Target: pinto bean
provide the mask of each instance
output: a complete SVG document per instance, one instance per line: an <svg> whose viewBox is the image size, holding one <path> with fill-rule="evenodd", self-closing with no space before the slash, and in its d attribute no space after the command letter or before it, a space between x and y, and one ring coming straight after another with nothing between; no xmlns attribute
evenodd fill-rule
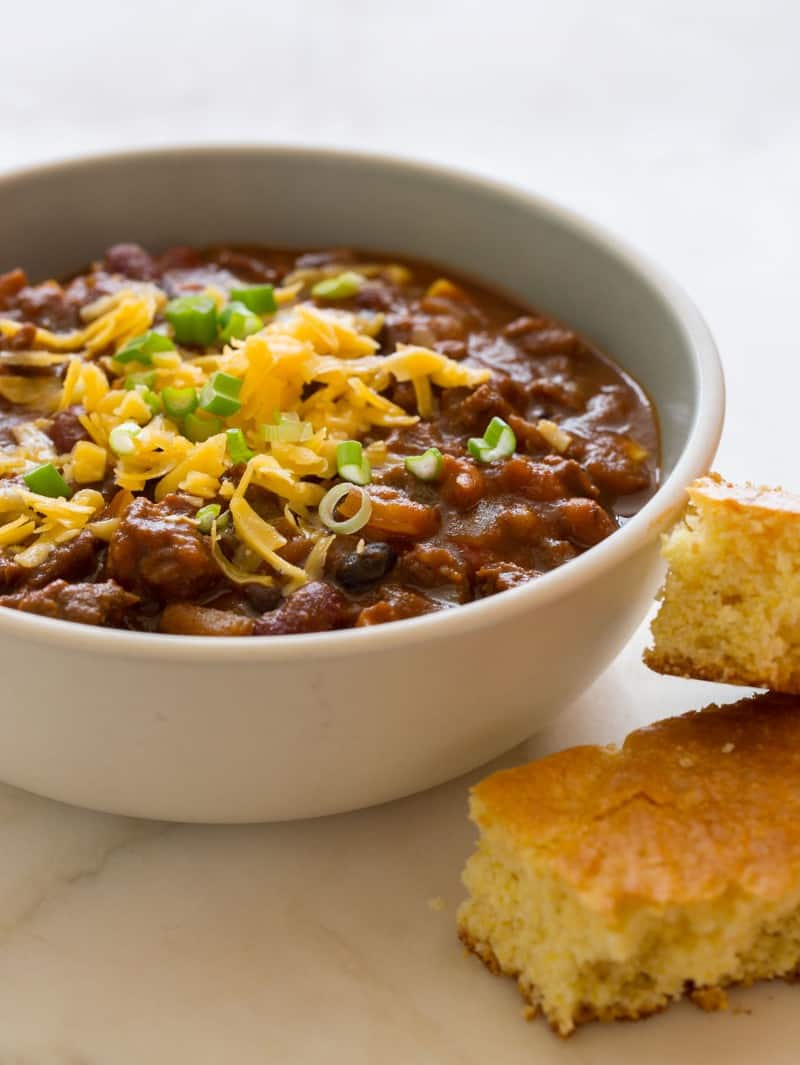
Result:
<svg viewBox="0 0 800 1065"><path fill-rule="evenodd" d="M159 631L166 634L212 636L245 636L253 633L253 620L229 611L199 606L195 604L179 602L168 604L162 613L159 625Z"/></svg>

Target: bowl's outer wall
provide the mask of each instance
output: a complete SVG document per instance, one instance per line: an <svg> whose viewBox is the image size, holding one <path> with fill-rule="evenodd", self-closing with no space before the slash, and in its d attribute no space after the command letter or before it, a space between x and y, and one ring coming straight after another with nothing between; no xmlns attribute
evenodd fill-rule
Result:
<svg viewBox="0 0 800 1065"><path fill-rule="evenodd" d="M0 778L56 798L123 813L186 820L240 821L299 817L348 809L406 794L461 773L509 748L543 725L607 666L643 616L659 579L656 538L672 515L666 512L652 524L649 542L614 566L601 568L568 594L537 610L462 635L393 649L389 641L367 656L341 655L303 663L260 660L254 643L252 664L229 666L137 659L113 653L95 656L47 645L46 669L34 658L43 652L27 634L9 629L0 646L3 694L0 716ZM23 264L35 279L70 272L118 240L136 240L156 250L173 243L256 242L315 247L346 244L432 258L487 279L579 328L623 363L657 400L662 424L664 467L669 471L682 451L695 415L698 387L690 337L660 288L602 238L547 205L436 171L389 161L291 150L207 149L87 161L0 180L0 269Z"/></svg>
<svg viewBox="0 0 800 1065"><path fill-rule="evenodd" d="M602 671L633 632L651 598L659 567L656 549L650 545L627 561L624 571L610 570L525 620L509 619L486 632L476 629L459 639L379 652L357 663L350 657L310 663L301 673L291 664L240 666L235 672L199 663L140 662L111 654L91 663L78 662L67 650L51 650L46 670L21 668L32 653L21 638L0 643L0 666L5 692L0 722L0 779L55 798L113 812L174 820L231 822L286 819L332 813L399 797L448 779L509 749L540 727Z"/></svg>

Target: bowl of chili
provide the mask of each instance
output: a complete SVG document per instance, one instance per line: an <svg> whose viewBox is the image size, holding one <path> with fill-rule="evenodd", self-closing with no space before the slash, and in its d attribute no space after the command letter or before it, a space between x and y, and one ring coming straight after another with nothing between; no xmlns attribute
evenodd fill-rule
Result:
<svg viewBox="0 0 800 1065"><path fill-rule="evenodd" d="M52 797L113 812L168 819L231 822L316 816L381 802L436 784L490 759L543 726L606 668L642 619L659 580L657 538L681 509L687 484L708 469L718 441L725 402L714 341L688 298L659 270L595 226L539 198L488 180L398 159L333 151L255 147L165 149L71 161L0 177L0 542L0 646L5 692L0 718L0 779Z"/></svg>

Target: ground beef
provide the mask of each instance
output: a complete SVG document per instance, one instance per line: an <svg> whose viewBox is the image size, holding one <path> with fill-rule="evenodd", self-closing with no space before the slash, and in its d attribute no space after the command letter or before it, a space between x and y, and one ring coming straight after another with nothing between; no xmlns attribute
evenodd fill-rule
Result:
<svg viewBox="0 0 800 1065"><path fill-rule="evenodd" d="M21 611L89 625L119 625L125 612L138 602L138 597L126 591L112 580L96 583L70 583L60 578L42 587L22 591L10 596L0 596L0 606L12 607Z"/></svg>
<svg viewBox="0 0 800 1065"><path fill-rule="evenodd" d="M154 503L143 497L136 498L125 512L108 548L108 574L125 587L140 594L150 595L163 601L192 599L204 592L220 580L220 572L211 552L209 541L186 516L186 503L178 497L168 496L162 503Z"/></svg>
<svg viewBox="0 0 800 1065"><path fill-rule="evenodd" d="M23 583L27 570L16 562L12 556L3 553L0 553L0 591L7 592L12 590Z"/></svg>
<svg viewBox="0 0 800 1065"><path fill-rule="evenodd" d="M560 518L564 537L574 544L583 548L588 548L601 541L617 529L617 525L613 518L607 513L597 501L585 498L572 498L559 503Z"/></svg>
<svg viewBox="0 0 800 1065"><path fill-rule="evenodd" d="M96 574L98 567L98 556L100 545L90 531L84 530L71 540L54 546L45 560L37 567L25 570L24 579L26 586L33 588L40 588L57 579L73 580L83 580Z"/></svg>
<svg viewBox="0 0 800 1065"><path fill-rule="evenodd" d="M335 630L352 624L353 609L347 599L332 586L321 581L309 583L285 599L277 609L264 615L254 623L254 635L282 635Z"/></svg>
<svg viewBox="0 0 800 1065"><path fill-rule="evenodd" d="M30 323L25 323L13 334L6 336L0 334L0 351L18 352L30 350L34 345L37 331L35 326ZM19 373L18 366L13 372Z"/></svg>
<svg viewBox="0 0 800 1065"><path fill-rule="evenodd" d="M392 584L381 587L381 598L360 610L355 623L356 627L372 626L422 615L441 609L442 605L413 590Z"/></svg>
<svg viewBox="0 0 800 1065"><path fill-rule="evenodd" d="M117 273L134 280L147 281L151 280L158 274L155 262L151 255L136 243L119 243L111 247L106 253L104 265L106 270L110 273Z"/></svg>
<svg viewBox="0 0 800 1065"><path fill-rule="evenodd" d="M71 451L77 442L91 439L80 421L80 415L84 413L83 408L77 406L73 406L55 414L47 431L59 454L65 454Z"/></svg>
<svg viewBox="0 0 800 1065"><path fill-rule="evenodd" d="M468 568L460 554L450 546L423 543L416 546L402 555L396 568L394 579L403 584L430 589L446 586L452 586L461 601L468 601L470 593Z"/></svg>
<svg viewBox="0 0 800 1065"><path fill-rule="evenodd" d="M55 282L46 282L37 286L26 286L17 293L14 300L13 308L18 319L54 332L69 332L80 327L81 323L78 306L70 300L62 287Z"/></svg>
<svg viewBox="0 0 800 1065"><path fill-rule="evenodd" d="M481 567L476 571L474 586L476 598L483 598L526 583L530 580L531 574L529 570L510 562L496 562Z"/></svg>
<svg viewBox="0 0 800 1065"><path fill-rule="evenodd" d="M24 271L20 269L15 269L0 275L0 310L5 310L13 306L16 296L21 290L27 286L28 280Z"/></svg>
<svg viewBox="0 0 800 1065"><path fill-rule="evenodd" d="M339 247L318 251L309 251L298 256L295 265L296 269L316 269L336 264L344 264L353 260L355 254L351 249Z"/></svg>
<svg viewBox="0 0 800 1065"><path fill-rule="evenodd" d="M216 261L220 266L246 281L259 283L272 282L278 280L278 272L275 268L268 266L257 258L244 252L230 249L222 249L216 256Z"/></svg>
<svg viewBox="0 0 800 1065"><path fill-rule="evenodd" d="M580 457L582 466L604 493L612 497L631 494L648 489L651 482L651 475L648 467L634 457L631 451L631 441L619 434L610 432L595 432L592 437L584 441L576 441L575 453Z"/></svg>

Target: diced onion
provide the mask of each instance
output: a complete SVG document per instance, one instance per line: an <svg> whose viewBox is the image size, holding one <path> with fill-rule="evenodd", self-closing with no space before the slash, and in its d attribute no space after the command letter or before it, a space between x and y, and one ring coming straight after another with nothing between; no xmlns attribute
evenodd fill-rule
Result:
<svg viewBox="0 0 800 1065"><path fill-rule="evenodd" d="M320 502L318 509L319 516L324 525L332 531L339 534L349 534L358 531L368 523L372 513L372 502L367 492L359 486L348 483L340 483L329 490ZM337 505L352 492L357 494L360 498L359 508L353 516L345 520L337 520L335 513Z"/></svg>

